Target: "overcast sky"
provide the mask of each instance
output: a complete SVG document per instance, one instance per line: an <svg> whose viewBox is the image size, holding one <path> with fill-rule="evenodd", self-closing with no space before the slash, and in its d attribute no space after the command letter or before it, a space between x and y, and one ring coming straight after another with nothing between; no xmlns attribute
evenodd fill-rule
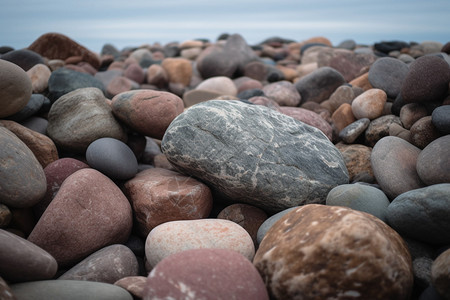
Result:
<svg viewBox="0 0 450 300"><path fill-rule="evenodd" d="M17 49L27 47L42 34L49 32L58 32L66 35L95 52L99 52L105 43L111 43L119 49L128 46L136 46L158 42L165 44L172 41L181 41L204 37L214 42L221 33L240 33L249 44L256 44L269 37L278 36L299 41L315 36L326 36L335 45L346 39L352 39L361 44L372 44L376 42L390 40L414 41L419 42L432 40L444 43L450 41L450 0L417 1L413 0L378 0L374 1L356 0L279 0L275 1L253 0L131 0L127 1L105 0L79 0L75 1L55 0L17 0L11 1L1 0L0 11L0 46L7 45Z"/></svg>

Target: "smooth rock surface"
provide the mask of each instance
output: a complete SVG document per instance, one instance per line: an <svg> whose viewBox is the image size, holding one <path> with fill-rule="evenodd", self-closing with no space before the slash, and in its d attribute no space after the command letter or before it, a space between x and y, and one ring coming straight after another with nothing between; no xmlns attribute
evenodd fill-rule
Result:
<svg viewBox="0 0 450 300"><path fill-rule="evenodd" d="M272 226L261 243L253 262L264 279L272 299L348 299L352 297L361 297L361 299L409 299L413 283L413 276L411 258L406 245L399 235L381 220L369 214L342 207L312 204L300 207L287 214Z"/></svg>
<svg viewBox="0 0 450 300"><path fill-rule="evenodd" d="M400 114L399 116L404 128L409 130L415 122L424 117L428 115L429 115L426 107L423 105L419 103L410 103L403 105L400 110Z"/></svg>
<svg viewBox="0 0 450 300"><path fill-rule="evenodd" d="M409 68L407 64L398 59L390 57L383 57L376 60L370 67L368 75L368 79L371 85L375 88L381 89L386 92L387 96L392 99L395 99L400 92L404 80L409 72Z"/></svg>
<svg viewBox="0 0 450 300"><path fill-rule="evenodd" d="M233 201L245 203L270 211L278 211L301 204L323 202L327 194L334 186L348 182L348 174L340 153L321 131L287 116L261 106L245 104L239 101L209 101L192 107L179 116L171 123L162 141L162 150L173 165L182 172L195 176ZM298 187L293 190L292 185Z"/></svg>
<svg viewBox="0 0 450 300"><path fill-rule="evenodd" d="M383 109L387 99L387 95L383 90L374 88L366 91L354 99L351 104L353 113L357 120L358 119L367 118L371 120L375 119L381 116L383 112Z"/></svg>
<svg viewBox="0 0 450 300"><path fill-rule="evenodd" d="M450 274L449 270L450 262L450 250L446 250L436 258L436 259L433 263L431 270L431 274L433 285L436 289L439 294L445 299L450 299Z"/></svg>
<svg viewBox="0 0 450 300"><path fill-rule="evenodd" d="M394 199L388 207L387 212L388 223L399 233L423 242L435 245L446 245L450 243L450 221L448 217L450 213L450 184L447 183L443 184L437 184L403 193Z"/></svg>
<svg viewBox="0 0 450 300"><path fill-rule="evenodd" d="M172 254L191 249L202 249L207 248L235 250L252 262L255 251L254 245L252 239L246 230L239 225L231 221L220 219L200 219L198 220L174 221L164 223L154 228L147 237L145 247L145 253L148 263L153 267L163 259Z"/></svg>
<svg viewBox="0 0 450 300"><path fill-rule="evenodd" d="M430 185L441 183L450 183L450 135L446 135L435 140L426 146L418 155L416 166L417 172L420 178L425 184Z"/></svg>
<svg viewBox="0 0 450 300"><path fill-rule="evenodd" d="M129 276L121 279L115 282L114 285L116 285L125 289L131 294L136 297L140 299L143 298L143 294L145 286L147 281L147 277L141 276Z"/></svg>
<svg viewBox="0 0 450 300"><path fill-rule="evenodd" d="M273 225L286 214L293 210L297 209L299 207L293 207L286 209L275 214L271 216L262 223L258 230L257 235L257 241L258 245L260 244L266 234Z"/></svg>
<svg viewBox="0 0 450 300"><path fill-rule="evenodd" d="M426 116L419 119L412 125L410 129L411 139L411 143L420 149L424 149L430 143L438 138L442 135L435 127L432 122L432 116Z"/></svg>
<svg viewBox="0 0 450 300"><path fill-rule="evenodd" d="M148 277L144 292L143 299L245 299L264 300L269 299L267 291L260 275L250 261L240 254L234 251L225 249L193 249L174 254L166 258L157 264Z"/></svg>
<svg viewBox="0 0 450 300"><path fill-rule="evenodd" d="M21 122L34 115L40 110L46 100L50 101L44 95L40 94L32 94L26 106L16 113L6 118L17 122Z"/></svg>
<svg viewBox="0 0 450 300"><path fill-rule="evenodd" d="M432 115L432 122L434 126L435 126L437 130L444 134L450 134L450 105L443 105L433 110Z"/></svg>
<svg viewBox="0 0 450 300"><path fill-rule="evenodd" d="M221 95L227 95L236 96L237 94L237 88L234 83L230 78L223 76L214 76L216 77L211 77L203 81L198 85L197 85L195 89L198 90L203 90L207 91Z"/></svg>
<svg viewBox="0 0 450 300"><path fill-rule="evenodd" d="M295 87L291 82L287 81L280 81L278 82L272 83L264 86L262 90L266 96L272 99L276 102L281 106L290 106L294 107L298 106L301 102L301 97L299 93Z"/></svg>

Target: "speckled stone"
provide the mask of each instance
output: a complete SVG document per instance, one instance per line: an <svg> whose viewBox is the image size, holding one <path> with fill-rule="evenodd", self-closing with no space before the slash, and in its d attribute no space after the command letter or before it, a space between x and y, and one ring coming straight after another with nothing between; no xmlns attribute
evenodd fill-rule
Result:
<svg viewBox="0 0 450 300"><path fill-rule="evenodd" d="M432 116L426 116L421 118L414 123L410 128L411 138L411 143L417 147L421 149L425 148L430 143L438 138L443 135L435 128L432 122Z"/></svg>
<svg viewBox="0 0 450 300"><path fill-rule="evenodd" d="M135 177L124 184L124 190L131 202L137 223L137 226L142 236L146 237L152 229L161 224L169 221L201 219L207 217L211 211L213 203L213 199L209 187L194 178L172 171L160 168L153 168L139 172Z"/></svg>
<svg viewBox="0 0 450 300"><path fill-rule="evenodd" d="M418 175L425 184L430 185L441 183L450 183L450 135L445 135L435 140L426 146L419 154L416 166Z"/></svg>
<svg viewBox="0 0 450 300"><path fill-rule="evenodd" d="M148 277L144 292L143 299L147 300L156 299L231 299L268 300L269 297L263 281L260 275L256 269L248 259L234 251L226 249L193 249L174 254L159 262L151 272Z"/></svg>
<svg viewBox="0 0 450 300"><path fill-rule="evenodd" d="M366 118L361 118L350 124L344 128L339 132L339 136L345 143L350 144L352 143L366 130L370 123L370 119Z"/></svg>
<svg viewBox="0 0 450 300"><path fill-rule="evenodd" d="M116 285L125 289L131 294L136 297L141 299L143 296L144 289L146 285L147 279L147 277L141 276L129 276L121 279L115 282L114 285Z"/></svg>
<svg viewBox="0 0 450 300"><path fill-rule="evenodd" d="M320 130L280 113L258 105L249 105L239 101L225 101L213 100L191 107L172 122L163 138L161 147L167 158L178 170L198 178L235 203L245 203L274 212L305 203L316 203L324 201L329 190L339 184L348 183L348 174L340 153ZM299 189L289 188L294 183Z"/></svg>
<svg viewBox="0 0 450 300"><path fill-rule="evenodd" d="M392 115L385 115L371 121L368 127L365 132L365 144L370 147L374 147L377 142L382 138L389 135L389 129L392 124L396 123L402 125L399 117Z"/></svg>
<svg viewBox="0 0 450 300"><path fill-rule="evenodd" d="M342 207L312 204L303 206L292 211L279 220L268 232L260 245L253 262L264 279L270 295L273 299L348 299L352 297L360 297L366 299L409 299L413 283L413 276L411 258L406 245L399 235L381 220L369 214Z"/></svg>
<svg viewBox="0 0 450 300"><path fill-rule="evenodd" d="M352 111L356 119L367 118L372 120L381 116L387 99L387 95L383 90L374 88L366 91L357 97L353 100L351 105L352 107Z"/></svg>
<svg viewBox="0 0 450 300"><path fill-rule="evenodd" d="M433 284L439 294L446 299L450 299L450 275L449 271L450 261L450 248L438 256L433 263L431 270L431 275Z"/></svg>
<svg viewBox="0 0 450 300"><path fill-rule="evenodd" d="M450 220L448 216L450 213L450 183L445 183L412 190L401 194L392 201L387 210L387 219L391 227L399 233L417 240L434 245L446 245L450 243Z"/></svg>
<svg viewBox="0 0 450 300"><path fill-rule="evenodd" d="M378 141L371 153L371 162L374 174L378 183L387 196L391 199L393 199L401 194L414 189L424 187L424 185L417 173L416 168L417 158L421 150L400 138L391 136L387 136Z"/></svg>
<svg viewBox="0 0 450 300"><path fill-rule="evenodd" d="M128 247L119 244L115 244L103 248L90 255L67 271L58 278L58 280L78 280L100 282L109 283L113 283L127 276L138 276L138 263L135 255Z"/></svg>
<svg viewBox="0 0 450 300"><path fill-rule="evenodd" d="M217 219L199 219L197 220L173 221L164 223L154 228L147 237L145 247L146 258L150 265L153 267L163 259L172 254L178 253L185 250L194 249L214 248L234 250L238 252L251 261L255 253L255 249L252 239L246 230L239 225L229 220Z"/></svg>

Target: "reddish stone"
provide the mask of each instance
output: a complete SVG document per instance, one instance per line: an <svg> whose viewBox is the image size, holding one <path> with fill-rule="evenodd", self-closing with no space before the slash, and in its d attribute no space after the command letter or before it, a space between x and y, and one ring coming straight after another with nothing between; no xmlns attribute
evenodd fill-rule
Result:
<svg viewBox="0 0 450 300"><path fill-rule="evenodd" d="M296 119L316 128L322 131L327 137L330 141L332 138L332 129L330 125L320 116L316 113L306 109L297 107L293 107L281 106L279 111Z"/></svg>
<svg viewBox="0 0 450 300"><path fill-rule="evenodd" d="M245 90L252 89L261 89L263 88L263 84L259 81L248 77L242 76L244 77L240 77L234 80L234 82L238 90L237 91L238 94L243 91Z"/></svg>
<svg viewBox="0 0 450 300"><path fill-rule="evenodd" d="M147 83L154 85L161 88L162 87L167 86L168 82L168 75L164 68L160 65L156 64L153 64L148 68L146 77Z"/></svg>
<svg viewBox="0 0 450 300"><path fill-rule="evenodd" d="M356 118L354 117L351 105L347 103L343 103L345 104L340 105L338 109L333 113L331 119L332 117L333 124L338 132L339 132L347 126L356 121Z"/></svg>
<svg viewBox="0 0 450 300"><path fill-rule="evenodd" d="M146 76L145 75L144 71L140 65L136 63L131 63L133 64L128 65L125 70L123 75L128 78L139 84L142 84L144 81Z"/></svg>
<svg viewBox="0 0 450 300"><path fill-rule="evenodd" d="M146 277L142 276L129 276L121 279L115 282L114 285L116 285L125 289L134 296L140 299L143 298L144 289L146 285L147 279Z"/></svg>
<svg viewBox="0 0 450 300"><path fill-rule="evenodd" d="M358 144L354 144L348 145L341 143L336 144L336 146L340 151L345 162L349 175L349 182L361 181L371 183L375 182L375 178L373 172L371 164L370 159L372 148L362 145Z"/></svg>

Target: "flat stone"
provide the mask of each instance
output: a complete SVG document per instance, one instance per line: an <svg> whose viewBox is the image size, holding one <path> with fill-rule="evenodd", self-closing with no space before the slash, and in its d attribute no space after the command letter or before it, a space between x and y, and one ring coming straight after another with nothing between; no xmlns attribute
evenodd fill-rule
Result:
<svg viewBox="0 0 450 300"><path fill-rule="evenodd" d="M329 193L326 200L326 205L335 206L342 206L371 214L386 222L386 210L390 203L389 200L381 190L374 187L362 184L343 184L345 185L340 185L332 189Z"/></svg>
<svg viewBox="0 0 450 300"><path fill-rule="evenodd" d="M0 149L0 159L2 167L0 169L0 196L0 203L1 203L13 208L24 208L31 207L41 200L45 193L46 189L46 181L43 169L41 165L32 152L18 137L9 130L0 125L0 143L2 146Z"/></svg>
<svg viewBox="0 0 450 300"><path fill-rule="evenodd" d="M448 267L450 264L450 250L446 250L441 254L437 257L433 263L431 270L431 274L433 285L441 296L445 299L450 299L450 275L448 271Z"/></svg>
<svg viewBox="0 0 450 300"><path fill-rule="evenodd" d="M407 64L398 59L390 57L383 57L376 60L370 67L368 77L369 81L374 88L380 89L384 91L390 99L395 99L400 92L404 80L409 72L409 68Z"/></svg>
<svg viewBox="0 0 450 300"><path fill-rule="evenodd" d="M432 122L434 126L435 126L437 130L444 134L450 134L450 105L443 105L433 110L432 115Z"/></svg>
<svg viewBox="0 0 450 300"><path fill-rule="evenodd" d="M185 251L171 255L158 263L149 275L147 281L144 291L143 299L229 299L231 295L237 299L268 300L269 297L263 281L257 270L248 259L233 250L223 249L195 249Z"/></svg>
<svg viewBox="0 0 450 300"><path fill-rule="evenodd" d="M197 220L173 221L164 223L154 228L148 235L146 240L145 249L146 257L149 264L154 267L162 260L172 254L192 249L201 249L208 248L233 250L238 252L252 262L255 251L254 245L252 239L246 230L239 225L231 221L220 219L199 219Z"/></svg>
<svg viewBox="0 0 450 300"><path fill-rule="evenodd" d="M177 96L172 93L152 90L134 90L116 95L112 100L112 109L114 116L139 133L154 138L161 139L169 125L175 117L183 112L184 106L183 101Z"/></svg>
<svg viewBox="0 0 450 300"><path fill-rule="evenodd" d="M60 276L57 280L78 280L109 283L113 283L127 276L138 276L138 263L135 255L129 248L123 245L115 244L103 248L90 255L73 267Z"/></svg>
<svg viewBox="0 0 450 300"><path fill-rule="evenodd" d="M118 286L111 284L87 281L69 280L43 280L41 281L33 281L11 285L12 293L19 299L29 300L36 299L57 299L64 300L87 299L91 299L95 296L95 299L126 300L132 300L133 298L126 290Z"/></svg>
<svg viewBox="0 0 450 300"><path fill-rule="evenodd" d="M213 203L213 199L209 187L194 178L183 175L177 172L159 168L153 168L139 172L135 177L124 184L124 189L132 204L138 228L142 236L146 237L152 229L161 224L169 221L202 219L207 217L211 211Z"/></svg>
<svg viewBox="0 0 450 300"><path fill-rule="evenodd" d="M105 246L126 241L131 231L132 223L132 212L131 207L127 199L121 191L108 177L93 169L86 168L78 171L68 177L35 226L28 239L51 254L57 261L60 267L73 265L97 250Z"/></svg>
<svg viewBox="0 0 450 300"><path fill-rule="evenodd" d="M421 150L400 138L391 136L387 136L378 141L371 153L371 162L374 174L378 183L384 192L391 200L408 191L424 187L424 185L417 173L416 168L417 158Z"/></svg>
<svg viewBox="0 0 450 300"><path fill-rule="evenodd" d="M339 136L345 143L350 144L354 142L361 134L365 132L370 123L370 119L366 118L361 118L343 128L339 133Z"/></svg>
<svg viewBox="0 0 450 300"><path fill-rule="evenodd" d="M273 225L262 241L253 262L265 280L271 299L319 299L360 297L366 299L408 299L413 285L413 275L410 255L406 244L394 230L377 218L369 214L343 207L309 204L298 208L288 213Z"/></svg>
<svg viewBox="0 0 450 300"><path fill-rule="evenodd" d="M367 118L372 120L381 116L387 99L387 95L383 90L374 88L366 91L354 99L351 104L353 113L356 119Z"/></svg>
<svg viewBox="0 0 450 300"><path fill-rule="evenodd" d="M450 135L446 135L435 140L429 144L419 153L416 166L419 177L425 184L430 185L441 183L450 183L450 154L448 150L450 147Z"/></svg>
<svg viewBox="0 0 450 300"><path fill-rule="evenodd" d="M323 202L327 194L334 186L348 182L348 174L340 153L320 130L280 113L258 105L249 105L239 101L218 101L214 100L199 104L187 110L172 122L163 138L161 147L167 158L178 170L198 178L225 197L236 203L245 203L274 212L302 204ZM292 184L299 188L291 189Z"/></svg>
<svg viewBox="0 0 450 300"><path fill-rule="evenodd" d="M0 271L2 278L11 282L18 282L40 280L51 279L56 273L58 267L55 259L46 251L32 243L10 232L0 229Z"/></svg>
<svg viewBox="0 0 450 300"><path fill-rule="evenodd" d="M387 219L391 227L401 234L432 245L445 245L450 243L450 221L447 217L450 212L450 183L438 184L409 191L401 194L392 201L387 210Z"/></svg>
<svg viewBox="0 0 450 300"><path fill-rule="evenodd" d="M47 132L50 138L54 141L56 145L68 151L73 151L77 153L84 153L90 144L97 139L104 137L108 137L115 138L122 141L126 141L127 137L125 132L121 125L114 117L111 108L107 103L103 94L98 88L82 88L69 93L58 99L52 106L48 114L48 125Z"/></svg>
<svg viewBox="0 0 450 300"><path fill-rule="evenodd" d="M22 110L28 103L32 93L32 82L25 71L15 64L2 59L0 59L0 118L8 117Z"/></svg>

